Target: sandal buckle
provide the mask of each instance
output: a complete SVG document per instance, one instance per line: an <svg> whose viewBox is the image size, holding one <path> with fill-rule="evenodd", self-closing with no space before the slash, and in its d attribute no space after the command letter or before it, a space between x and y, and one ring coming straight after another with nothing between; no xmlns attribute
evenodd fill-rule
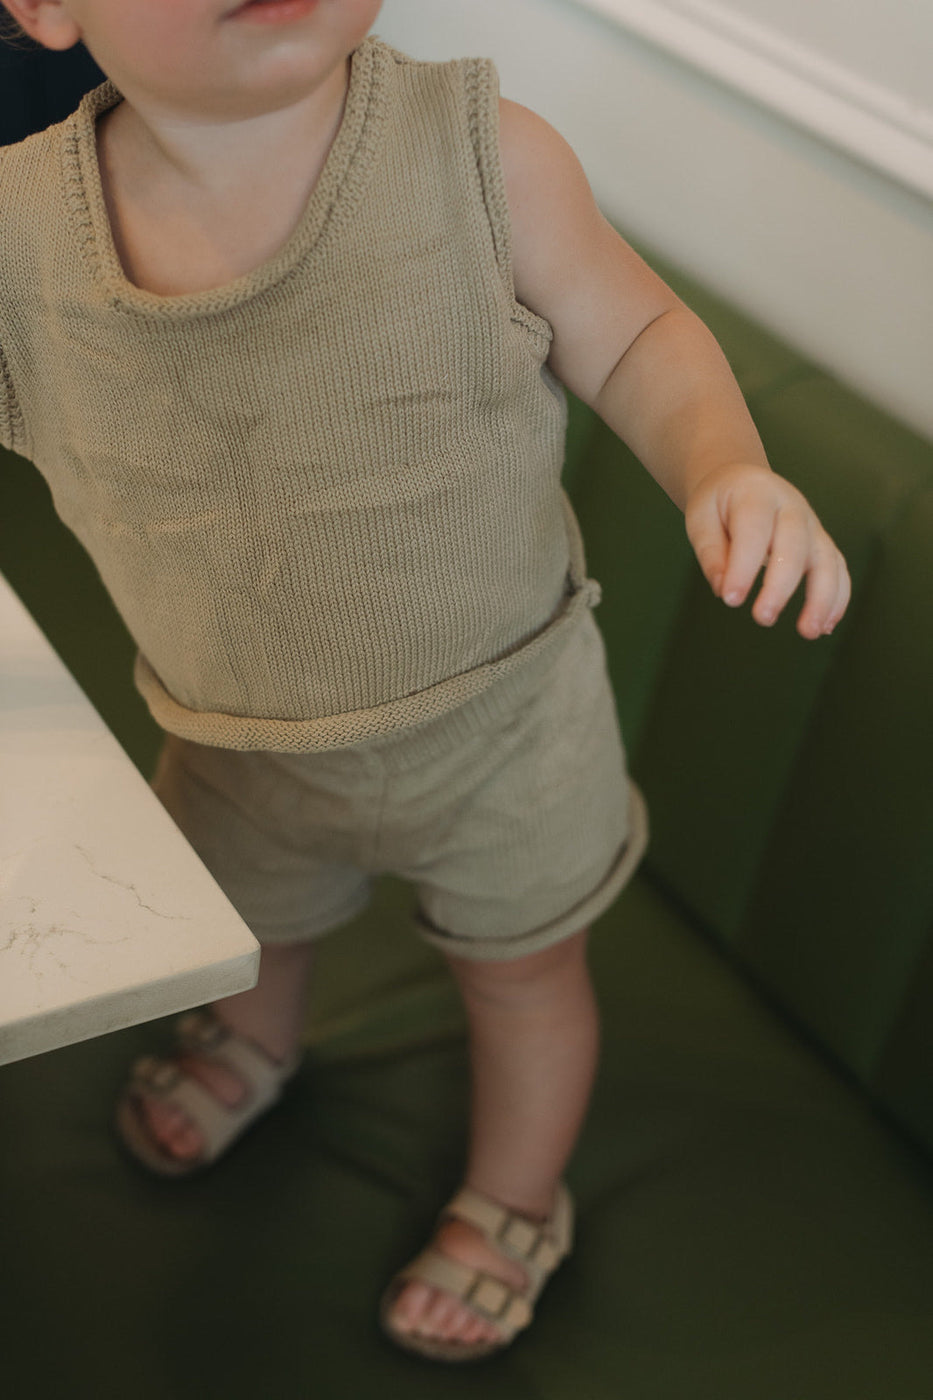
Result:
<svg viewBox="0 0 933 1400"><path fill-rule="evenodd" d="M499 1230L497 1236L497 1240L524 1259L528 1259L536 1252L544 1233L543 1229L529 1221L510 1213L506 1218Z"/></svg>
<svg viewBox="0 0 933 1400"><path fill-rule="evenodd" d="M174 1062L149 1055L137 1060L132 1069L133 1085L150 1092L166 1093L176 1086L181 1077L179 1066Z"/></svg>
<svg viewBox="0 0 933 1400"><path fill-rule="evenodd" d="M464 1303L473 1306L492 1322L501 1322L509 1308L515 1295L503 1281L485 1273L478 1272L463 1298Z"/></svg>
<svg viewBox="0 0 933 1400"><path fill-rule="evenodd" d="M547 1224L538 1225L522 1217L515 1215L508 1215L497 1233L497 1240L524 1262L548 1270L554 1269L559 1257Z"/></svg>
<svg viewBox="0 0 933 1400"><path fill-rule="evenodd" d="M190 1050L207 1050L219 1044L227 1038L228 1032L226 1027L214 1016L201 1009L188 1013L179 1020L176 1027L176 1038L183 1047Z"/></svg>

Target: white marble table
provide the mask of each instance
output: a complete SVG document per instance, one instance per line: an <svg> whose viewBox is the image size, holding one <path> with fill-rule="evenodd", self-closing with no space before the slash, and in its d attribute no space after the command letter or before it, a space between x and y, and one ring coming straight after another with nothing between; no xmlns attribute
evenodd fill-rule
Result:
<svg viewBox="0 0 933 1400"><path fill-rule="evenodd" d="M201 1004L254 986L258 975L259 946L6 583L0 575L0 1065Z"/></svg>

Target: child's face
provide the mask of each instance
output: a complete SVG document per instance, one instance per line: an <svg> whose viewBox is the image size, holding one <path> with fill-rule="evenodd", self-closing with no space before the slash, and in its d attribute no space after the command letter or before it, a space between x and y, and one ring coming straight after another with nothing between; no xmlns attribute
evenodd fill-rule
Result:
<svg viewBox="0 0 933 1400"><path fill-rule="evenodd" d="M81 37L103 70L130 101L154 103L164 115L208 119L240 119L285 107L309 94L365 38L381 7L381 0L229 0L20 0L11 0L14 13L25 10L58 26L57 30L34 34L40 41L61 48Z"/></svg>

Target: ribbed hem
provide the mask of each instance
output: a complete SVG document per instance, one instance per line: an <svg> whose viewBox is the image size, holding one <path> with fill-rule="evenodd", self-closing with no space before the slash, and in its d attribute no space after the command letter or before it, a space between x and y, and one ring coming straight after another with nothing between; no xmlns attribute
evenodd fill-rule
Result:
<svg viewBox="0 0 933 1400"><path fill-rule="evenodd" d="M23 443L22 420L18 404L16 400L9 371L0 344L0 445L6 446L15 451L22 450Z"/></svg>
<svg viewBox="0 0 933 1400"><path fill-rule="evenodd" d="M543 660L570 630L577 616L600 600L599 584L587 579L565 601L555 617L529 641L503 657L447 679L424 690L367 709L303 720L245 717L188 709L173 699L141 653L137 655L133 678L155 721L166 731L199 744L241 751L310 752L330 750L355 745L380 736L426 724L462 706L538 659Z"/></svg>

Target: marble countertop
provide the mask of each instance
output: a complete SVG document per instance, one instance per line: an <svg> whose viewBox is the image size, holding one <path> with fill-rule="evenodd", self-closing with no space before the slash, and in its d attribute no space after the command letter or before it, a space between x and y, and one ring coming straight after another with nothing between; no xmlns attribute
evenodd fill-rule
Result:
<svg viewBox="0 0 933 1400"><path fill-rule="evenodd" d="M260 947L7 584L0 575L0 1065L195 1006L251 988L258 977Z"/></svg>

